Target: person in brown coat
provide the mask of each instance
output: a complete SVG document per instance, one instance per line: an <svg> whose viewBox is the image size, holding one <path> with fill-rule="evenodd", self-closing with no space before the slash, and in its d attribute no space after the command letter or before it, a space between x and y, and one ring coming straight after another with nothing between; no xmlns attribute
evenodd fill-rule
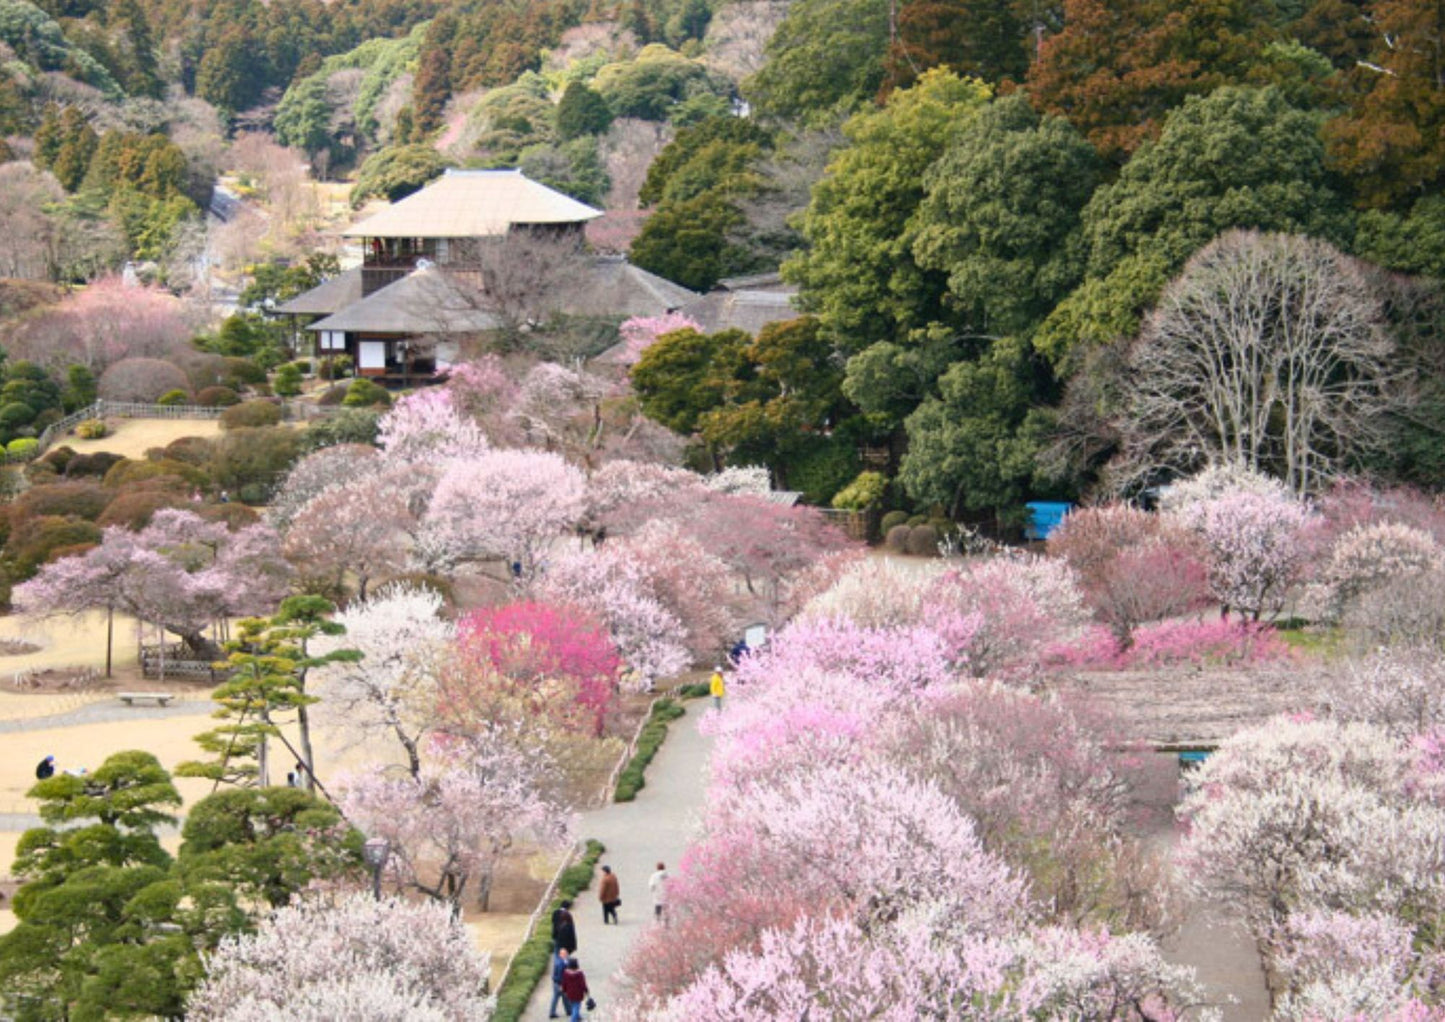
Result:
<svg viewBox="0 0 1445 1022"><path fill-rule="evenodd" d="M620 887L618 879L609 866L605 865L601 867L603 872L599 887L599 899L602 905L605 926L610 920L613 924L618 924L617 909L621 902L620 895Z"/></svg>

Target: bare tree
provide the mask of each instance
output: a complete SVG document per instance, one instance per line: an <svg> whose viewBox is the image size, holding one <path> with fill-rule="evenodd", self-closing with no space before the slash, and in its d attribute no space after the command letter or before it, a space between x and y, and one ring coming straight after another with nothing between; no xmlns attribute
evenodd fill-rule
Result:
<svg viewBox="0 0 1445 1022"><path fill-rule="evenodd" d="M57 259L57 249L60 243L60 225L44 210L45 204L60 202L65 193L52 174L37 169L28 162L13 161L0 165L0 232L7 241L0 249L0 277L46 280L52 277Z"/></svg>
<svg viewBox="0 0 1445 1022"><path fill-rule="evenodd" d="M1121 432L1124 449L1111 465L1111 484L1122 489L1164 468L1187 472L1209 463L1230 462L1279 477L1296 493L1312 492L1336 474L1346 459L1380 445L1385 416L1398 402L1390 363L1394 345L1384 327L1383 309L1363 266L1322 241L1287 235L1236 231L1227 233L1198 252L1166 290L1130 352Z"/></svg>
<svg viewBox="0 0 1445 1022"><path fill-rule="evenodd" d="M474 308L490 314L497 322L503 345L519 346L523 335L545 324L555 314L566 309L566 298L584 284L590 259L581 249L580 238L569 234L560 235L525 229L513 229L505 238L453 240L446 270L474 303Z"/></svg>

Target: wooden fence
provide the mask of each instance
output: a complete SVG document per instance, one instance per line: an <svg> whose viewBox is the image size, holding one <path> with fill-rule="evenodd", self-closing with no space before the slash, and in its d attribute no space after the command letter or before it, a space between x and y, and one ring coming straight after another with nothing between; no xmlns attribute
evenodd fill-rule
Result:
<svg viewBox="0 0 1445 1022"><path fill-rule="evenodd" d="M214 682L218 681L218 673L212 660L197 660L182 642L168 644L142 645L140 649L140 660L143 677L163 679L169 677L204 678Z"/></svg>

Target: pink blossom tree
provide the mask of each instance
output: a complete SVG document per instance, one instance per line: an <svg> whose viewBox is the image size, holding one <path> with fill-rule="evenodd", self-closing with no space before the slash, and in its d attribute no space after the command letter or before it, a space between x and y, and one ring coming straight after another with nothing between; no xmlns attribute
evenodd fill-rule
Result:
<svg viewBox="0 0 1445 1022"><path fill-rule="evenodd" d="M472 612L462 619L459 629L463 641L474 654L488 658L498 671L520 684L538 685L550 679L564 678L576 685L576 699L591 717L596 734L601 735L608 711L615 700L614 692L621 663L617 650L600 625L583 612L533 601L527 601Z"/></svg>
<svg viewBox="0 0 1445 1022"><path fill-rule="evenodd" d="M331 486L314 497L291 519L282 551L299 572L316 580L324 580L336 593L345 592L347 580L355 580L357 598L365 600L371 579L402 570L409 561L409 533L417 528L417 520L404 498L405 494L380 485L386 472Z"/></svg>
<svg viewBox="0 0 1445 1022"><path fill-rule="evenodd" d="M314 694L320 698L318 712L357 745L395 739L405 754L408 771L414 780L420 777L422 750L426 737L438 726L439 675L455 639L455 628L441 617L443 601L433 590L402 583L389 584L369 598L358 599L335 617L346 633L335 637L319 637L314 644L319 655L338 649L353 649L361 654L360 660L331 662L314 672Z"/></svg>
<svg viewBox="0 0 1445 1022"><path fill-rule="evenodd" d="M176 634L197 656L214 658L217 650L204 634L208 627L225 618L270 613L286 593L290 576L290 566L279 556L277 535L267 526L257 525L231 531L222 523L209 522L186 510L160 509L146 528L137 533L116 526L105 530L101 544L79 556L61 559L43 567L36 577L16 588L13 598L18 609L35 614L69 614L88 609L120 610Z"/></svg>
<svg viewBox="0 0 1445 1022"><path fill-rule="evenodd" d="M185 346L194 333L195 324L189 321L184 304L160 287L126 286L119 277L103 277L27 320L25 329L14 333L6 342L12 358L25 358L46 365L83 364L98 376L113 364L125 359L165 359Z"/></svg>
<svg viewBox="0 0 1445 1022"><path fill-rule="evenodd" d="M443 742L433 738L419 776L393 776L380 767L339 779L340 806L348 819L369 836L388 839L391 850L387 871L398 890L414 890L458 909L469 884L475 880L479 907L486 909L495 872L502 856L523 832L545 845L558 845L566 838L569 822L561 810L541 796L539 774L545 764L504 741Z"/></svg>
<svg viewBox="0 0 1445 1022"><path fill-rule="evenodd" d="M342 484L363 481L380 469L381 460L375 447L358 444L342 444L320 449L302 458L291 469L266 510L266 519L274 528L284 533L292 521L309 502L323 491Z"/></svg>
<svg viewBox="0 0 1445 1022"><path fill-rule="evenodd" d="M465 560L500 559L520 565L521 578L531 578L541 561L564 534L573 529L583 516L585 480L581 472L555 454L530 450L504 450L447 462L422 522L422 543L425 560L432 565L452 565Z"/></svg>
<svg viewBox="0 0 1445 1022"><path fill-rule="evenodd" d="M301 1022L324 1022L344 1018L391 1022L484 1022L491 1017L495 999L485 994L490 958L477 952L470 933L446 906L430 902L409 902L394 898L378 901L358 892L330 902L313 898L279 909L261 921L255 933L226 937L205 961L206 975L187 1003L186 1016L204 1022L259 1022L283 1017Z"/></svg>
<svg viewBox="0 0 1445 1022"><path fill-rule="evenodd" d="M1088 617L1083 593L1072 570L1062 561L1050 558L992 558L948 572L935 581L926 614L942 627L942 615L953 615L957 621L972 620L973 628L964 627L959 634L968 645L954 656L965 656L971 673L980 677L996 672L1032 669L1047 645L1073 635Z"/></svg>
<svg viewBox="0 0 1445 1022"><path fill-rule="evenodd" d="M700 326L687 316L674 311L658 316L636 316L624 321L618 328L623 347L616 357L618 363L629 366L634 365L645 350L661 337L667 334L682 330L702 331Z"/></svg>

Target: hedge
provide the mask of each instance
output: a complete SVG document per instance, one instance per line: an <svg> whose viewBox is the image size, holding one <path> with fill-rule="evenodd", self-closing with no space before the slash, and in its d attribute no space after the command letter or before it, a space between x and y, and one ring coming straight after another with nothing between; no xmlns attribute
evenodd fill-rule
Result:
<svg viewBox="0 0 1445 1022"><path fill-rule="evenodd" d="M505 980L498 992L496 1009L492 1017L493 1022L516 1022L523 1014L537 984L548 973L551 957L550 914L562 899L573 899L589 887L597 863L606 849L600 841L587 840L585 851L580 861L564 870L559 879L552 902L547 906L538 926L527 940L515 953Z"/></svg>
<svg viewBox="0 0 1445 1022"><path fill-rule="evenodd" d="M666 737L669 722L685 715L685 709L669 698L664 697L657 701L648 720L641 730L633 756L620 773L613 801L622 802L634 800L637 792L645 786L645 771Z"/></svg>

